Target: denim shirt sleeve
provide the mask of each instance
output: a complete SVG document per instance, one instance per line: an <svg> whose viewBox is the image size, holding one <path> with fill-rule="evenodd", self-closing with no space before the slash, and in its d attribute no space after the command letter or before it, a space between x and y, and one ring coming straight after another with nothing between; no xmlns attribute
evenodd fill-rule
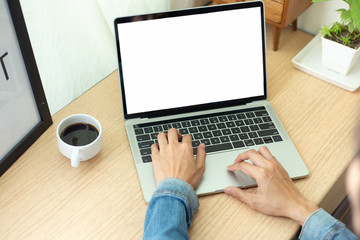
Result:
<svg viewBox="0 0 360 240"><path fill-rule="evenodd" d="M189 239L188 233L188 229L190 226L193 218L199 206L198 198L191 185L179 179L173 178L169 178L160 182L149 203L145 218L143 239Z"/></svg>
<svg viewBox="0 0 360 240"><path fill-rule="evenodd" d="M351 231L347 229L343 223L333 217L322 209L319 209L311 215L305 222L303 226L300 234L299 239L303 240L314 239L331 239L335 240L346 239L358 239Z"/></svg>

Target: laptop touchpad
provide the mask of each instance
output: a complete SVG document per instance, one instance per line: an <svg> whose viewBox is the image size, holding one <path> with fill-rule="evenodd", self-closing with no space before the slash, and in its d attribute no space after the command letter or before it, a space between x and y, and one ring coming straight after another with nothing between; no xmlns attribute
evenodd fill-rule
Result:
<svg viewBox="0 0 360 240"><path fill-rule="evenodd" d="M244 173L240 171L232 172L227 170L227 166L233 164L237 155L249 149L244 149L239 151L224 152L220 154L208 154L206 158L206 163L205 172L201 181L196 191L198 195L199 194L207 193L212 192L221 192L228 186L247 187L256 185L256 181L251 177Z"/></svg>

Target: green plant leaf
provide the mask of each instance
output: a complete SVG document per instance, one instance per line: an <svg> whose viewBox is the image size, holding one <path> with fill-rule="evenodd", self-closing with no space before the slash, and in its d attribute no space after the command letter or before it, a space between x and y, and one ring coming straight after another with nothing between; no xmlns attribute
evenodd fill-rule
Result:
<svg viewBox="0 0 360 240"><path fill-rule="evenodd" d="M350 22L348 25L348 30L350 33L351 35L353 33L356 28L354 22Z"/></svg>
<svg viewBox="0 0 360 240"><path fill-rule="evenodd" d="M330 37L332 37L331 32L332 32L331 29L330 29L325 25L324 24L320 30L320 32L321 36L325 36L326 35Z"/></svg>
<svg viewBox="0 0 360 240"><path fill-rule="evenodd" d="M343 27L343 25L341 23L337 22L330 28L332 29L329 29L331 33L335 33L333 34L337 35L342 31Z"/></svg>
<svg viewBox="0 0 360 240"><path fill-rule="evenodd" d="M312 2L322 2L327 1L329 0L312 0Z"/></svg>
<svg viewBox="0 0 360 240"><path fill-rule="evenodd" d="M350 7L352 18L357 29L359 29L360 27L360 0L353 0Z"/></svg>
<svg viewBox="0 0 360 240"><path fill-rule="evenodd" d="M341 18L344 22L348 22L351 18L351 11L349 10L344 9L342 8L343 9L339 9L336 11L341 13L340 19Z"/></svg>
<svg viewBox="0 0 360 240"><path fill-rule="evenodd" d="M351 43L350 36L347 37L341 36L342 44L346 46L350 44Z"/></svg>

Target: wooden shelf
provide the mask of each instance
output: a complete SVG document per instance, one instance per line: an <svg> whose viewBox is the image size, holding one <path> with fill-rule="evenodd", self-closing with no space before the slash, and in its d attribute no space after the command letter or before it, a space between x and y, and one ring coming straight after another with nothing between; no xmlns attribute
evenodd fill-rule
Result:
<svg viewBox="0 0 360 240"><path fill-rule="evenodd" d="M303 12L311 5L312 1L310 0L263 0L265 7L265 14L266 22L271 24L273 27L273 50L277 51L279 43L281 29L282 29L292 23L293 31L297 30L297 17ZM240 2L253 1L251 0L213 0L213 4L224 4Z"/></svg>

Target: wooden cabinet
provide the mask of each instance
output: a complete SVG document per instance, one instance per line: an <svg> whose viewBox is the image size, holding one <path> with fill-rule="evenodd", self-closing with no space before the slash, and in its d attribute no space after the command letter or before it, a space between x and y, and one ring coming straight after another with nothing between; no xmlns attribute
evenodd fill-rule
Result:
<svg viewBox="0 0 360 240"><path fill-rule="evenodd" d="M273 50L277 52L279 42L281 29L287 26L292 22L292 27L294 31L297 29L297 17L306 9L311 5L312 0L263 0L265 7L265 14L266 22L273 26ZM251 1L249 0L212 0L213 4L222 4L240 2Z"/></svg>

